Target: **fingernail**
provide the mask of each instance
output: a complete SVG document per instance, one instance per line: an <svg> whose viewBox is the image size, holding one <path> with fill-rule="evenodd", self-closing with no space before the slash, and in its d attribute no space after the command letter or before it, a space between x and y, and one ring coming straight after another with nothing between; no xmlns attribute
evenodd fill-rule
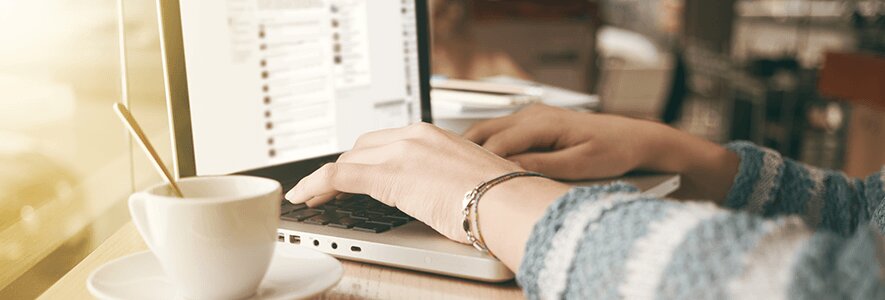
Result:
<svg viewBox="0 0 885 300"><path fill-rule="evenodd" d="M296 193L295 188L291 188L285 195L285 198L291 202L293 203L297 203L292 199L295 199Z"/></svg>

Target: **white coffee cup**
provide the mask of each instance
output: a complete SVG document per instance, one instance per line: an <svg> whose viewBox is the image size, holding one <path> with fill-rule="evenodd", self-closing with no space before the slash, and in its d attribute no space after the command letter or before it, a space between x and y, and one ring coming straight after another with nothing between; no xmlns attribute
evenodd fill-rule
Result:
<svg viewBox="0 0 885 300"><path fill-rule="evenodd" d="M239 299L251 297L256 291L268 268L273 254L279 217L282 191L279 182L270 179L247 176L187 177L177 182L185 198L176 198L167 184L159 184L129 197L129 206L133 221L146 243L156 256L169 279L176 287L180 296L189 299Z"/></svg>

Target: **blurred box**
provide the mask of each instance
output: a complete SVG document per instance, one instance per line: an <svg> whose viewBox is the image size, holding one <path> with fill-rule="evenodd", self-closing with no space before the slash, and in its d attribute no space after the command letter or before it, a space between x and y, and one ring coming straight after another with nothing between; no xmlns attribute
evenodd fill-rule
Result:
<svg viewBox="0 0 885 300"><path fill-rule="evenodd" d="M847 133L845 159L843 170L850 176L864 176L880 170L885 162L885 57L879 55L859 53L828 53L823 67L820 72L818 87L822 95L832 97L851 102L853 107Z"/></svg>
<svg viewBox="0 0 885 300"><path fill-rule="evenodd" d="M852 102L858 104L864 104L885 111L885 56L865 53L827 53L824 64L820 71L818 88L822 95Z"/></svg>

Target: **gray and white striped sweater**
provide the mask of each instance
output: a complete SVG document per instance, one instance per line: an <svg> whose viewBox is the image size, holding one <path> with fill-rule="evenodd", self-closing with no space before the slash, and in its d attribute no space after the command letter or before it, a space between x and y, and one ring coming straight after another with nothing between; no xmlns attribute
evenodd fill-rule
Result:
<svg viewBox="0 0 885 300"><path fill-rule="evenodd" d="M535 299L617 299L621 298L642 299L885 299L885 182L885 169L863 180L849 178L841 173L817 169L781 157L778 153L742 141L727 145L741 157L739 171L723 208L707 202L677 202L640 195L635 187L622 183L603 186L574 188L551 205L533 229L517 279L528 298Z"/></svg>

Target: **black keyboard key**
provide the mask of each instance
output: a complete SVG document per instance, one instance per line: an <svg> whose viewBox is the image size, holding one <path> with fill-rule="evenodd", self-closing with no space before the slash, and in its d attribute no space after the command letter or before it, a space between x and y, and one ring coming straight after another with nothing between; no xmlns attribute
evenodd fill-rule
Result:
<svg viewBox="0 0 885 300"><path fill-rule="evenodd" d="M299 210L283 215L281 219L296 221L302 221L311 217L322 214L322 212L312 209L302 209L304 210Z"/></svg>
<svg viewBox="0 0 885 300"><path fill-rule="evenodd" d="M308 224L323 225L329 224L332 221L329 215L321 214L323 215L318 215L305 219L303 222Z"/></svg>
<svg viewBox="0 0 885 300"><path fill-rule="evenodd" d="M353 229L359 231L369 232L376 233L380 233L391 229L391 226L383 224L365 222L367 223L361 223L354 225Z"/></svg>
<svg viewBox="0 0 885 300"><path fill-rule="evenodd" d="M372 213L384 216L394 214L398 212L397 210L393 209L394 210L380 209L375 208L367 210L369 211L367 212Z"/></svg>
<svg viewBox="0 0 885 300"><path fill-rule="evenodd" d="M368 202L362 201L355 201L357 202L348 203L344 205L341 206L355 209L365 209L370 208L372 204Z"/></svg>
<svg viewBox="0 0 885 300"><path fill-rule="evenodd" d="M342 204L341 207L346 208L358 210L364 210L370 205L366 203L353 202L355 203L350 203Z"/></svg>
<svg viewBox="0 0 885 300"><path fill-rule="evenodd" d="M299 210L307 208L307 205L302 203L300 204L294 204L284 199L281 205L281 215L284 215L293 211Z"/></svg>
<svg viewBox="0 0 885 300"><path fill-rule="evenodd" d="M331 211L333 212L340 208L340 206L334 204L329 203L325 204L316 208L317 209L325 211Z"/></svg>
<svg viewBox="0 0 885 300"><path fill-rule="evenodd" d="M380 218L384 216L383 214L375 213L362 210L356 210L358 211L354 211L351 213L351 217L358 218L364 218L369 219Z"/></svg>
<svg viewBox="0 0 885 300"><path fill-rule="evenodd" d="M402 225L406 223L406 220L400 219L398 218L383 217L379 218L370 218L368 222L375 223L383 224L395 227L398 226Z"/></svg>
<svg viewBox="0 0 885 300"><path fill-rule="evenodd" d="M362 221L366 221L370 218L363 216L358 216L351 214L348 216L353 219Z"/></svg>
<svg viewBox="0 0 885 300"><path fill-rule="evenodd" d="M365 202L368 207L371 208L376 208L381 209L388 208L390 207L386 205L379 201L372 199L371 201L367 201Z"/></svg>
<svg viewBox="0 0 885 300"><path fill-rule="evenodd" d="M375 200L370 197L367 195L354 195L348 199L346 200L350 202L361 203L367 203Z"/></svg>
<svg viewBox="0 0 885 300"><path fill-rule="evenodd" d="M409 216L403 212L398 210L392 210L394 211L389 211L384 214L385 216L392 217L405 218L409 218Z"/></svg>
<svg viewBox="0 0 885 300"><path fill-rule="evenodd" d="M388 215L384 217L389 218L390 218L402 220L405 222L407 222L413 220L406 215L404 214L400 215Z"/></svg>
<svg viewBox="0 0 885 300"><path fill-rule="evenodd" d="M350 214L355 210L348 208L339 208L335 210L335 211L340 214Z"/></svg>
<svg viewBox="0 0 885 300"><path fill-rule="evenodd" d="M363 222L363 220L359 219L349 218L351 217L344 216L334 221L329 223L328 226L332 227L349 229L350 228L354 227L354 226Z"/></svg>

